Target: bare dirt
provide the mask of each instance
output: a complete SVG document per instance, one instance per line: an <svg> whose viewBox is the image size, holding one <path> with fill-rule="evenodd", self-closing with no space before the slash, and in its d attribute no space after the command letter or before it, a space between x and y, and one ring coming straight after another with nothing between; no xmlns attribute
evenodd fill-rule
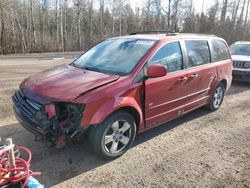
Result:
<svg viewBox="0 0 250 188"><path fill-rule="evenodd" d="M134 146L124 156L112 161L105 161L98 158L91 153L88 143L84 141L80 143L71 143L65 148L59 150L49 148L42 143L34 140L34 136L19 125L13 116L12 107L12 103L10 97L21 81L28 76L34 73L55 65L70 62L70 60L10 60L0 60L0 136L4 139L8 137L12 137L17 145L24 145L31 149L33 154L32 169L40 171L44 174L37 179L47 187L158 187L210 187L214 188L231 187L235 187L250 188L250 84L246 84L234 83L228 93L221 108L216 112L211 113L202 108L171 122L143 133L137 136Z"/></svg>

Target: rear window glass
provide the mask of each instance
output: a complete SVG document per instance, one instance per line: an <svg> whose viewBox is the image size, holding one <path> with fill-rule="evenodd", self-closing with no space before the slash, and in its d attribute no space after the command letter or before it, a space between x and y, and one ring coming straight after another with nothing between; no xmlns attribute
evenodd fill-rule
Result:
<svg viewBox="0 0 250 188"><path fill-rule="evenodd" d="M250 56L250 43L235 43L231 45L230 48L232 55L243 55Z"/></svg>
<svg viewBox="0 0 250 188"><path fill-rule="evenodd" d="M224 42L220 40L212 40L211 43L212 41L213 51L213 61L220 61L228 59L230 59L230 55L229 54L228 49Z"/></svg>
<svg viewBox="0 0 250 188"><path fill-rule="evenodd" d="M191 67L199 66L205 64L209 63L211 62L210 57L210 52L208 44L209 43L205 40L187 40L189 41L185 41L186 49L187 47L188 62L188 66Z"/></svg>

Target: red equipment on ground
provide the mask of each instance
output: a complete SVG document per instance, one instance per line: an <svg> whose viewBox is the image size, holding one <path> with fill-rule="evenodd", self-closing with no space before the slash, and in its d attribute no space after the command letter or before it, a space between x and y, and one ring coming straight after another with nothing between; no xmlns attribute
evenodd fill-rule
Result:
<svg viewBox="0 0 250 188"><path fill-rule="evenodd" d="M0 146L0 187L8 187L8 185L15 184L20 184L22 188L25 188L26 186L27 181L30 176L34 176L42 174L39 172L34 172L30 170L30 164L32 157L30 150L25 147L21 146L14 146L12 143L12 139L7 139L6 141L6 145L4 145ZM15 157L15 153L20 153L25 156L28 159L24 159L19 156Z"/></svg>

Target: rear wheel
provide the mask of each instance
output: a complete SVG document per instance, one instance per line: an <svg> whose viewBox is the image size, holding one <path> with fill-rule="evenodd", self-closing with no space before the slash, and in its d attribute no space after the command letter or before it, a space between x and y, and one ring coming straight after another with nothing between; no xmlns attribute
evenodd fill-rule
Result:
<svg viewBox="0 0 250 188"><path fill-rule="evenodd" d="M117 112L108 117L103 123L103 124L91 130L90 136L90 140L92 145L92 147L95 153L104 158L109 159L115 158L120 156L126 152L131 146L133 143L136 133L136 124L134 118L129 113L121 111L122 112Z"/></svg>
<svg viewBox="0 0 250 188"><path fill-rule="evenodd" d="M223 101L225 92L225 88L223 84L221 83L219 83L216 87L210 100L209 104L206 106L209 110L214 111L218 110L220 107Z"/></svg>

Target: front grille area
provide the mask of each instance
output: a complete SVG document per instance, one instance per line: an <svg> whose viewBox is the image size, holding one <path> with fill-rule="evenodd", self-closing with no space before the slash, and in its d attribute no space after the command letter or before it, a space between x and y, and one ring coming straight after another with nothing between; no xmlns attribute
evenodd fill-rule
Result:
<svg viewBox="0 0 250 188"><path fill-rule="evenodd" d="M16 107L21 111L23 115L29 118L32 118L34 114L38 113L37 112L42 110L42 105L38 103L23 96L20 91L16 91L14 95L13 94L12 99Z"/></svg>
<svg viewBox="0 0 250 188"><path fill-rule="evenodd" d="M233 63L233 67L238 68L245 68L245 66L244 66L246 62L244 61L234 61Z"/></svg>

